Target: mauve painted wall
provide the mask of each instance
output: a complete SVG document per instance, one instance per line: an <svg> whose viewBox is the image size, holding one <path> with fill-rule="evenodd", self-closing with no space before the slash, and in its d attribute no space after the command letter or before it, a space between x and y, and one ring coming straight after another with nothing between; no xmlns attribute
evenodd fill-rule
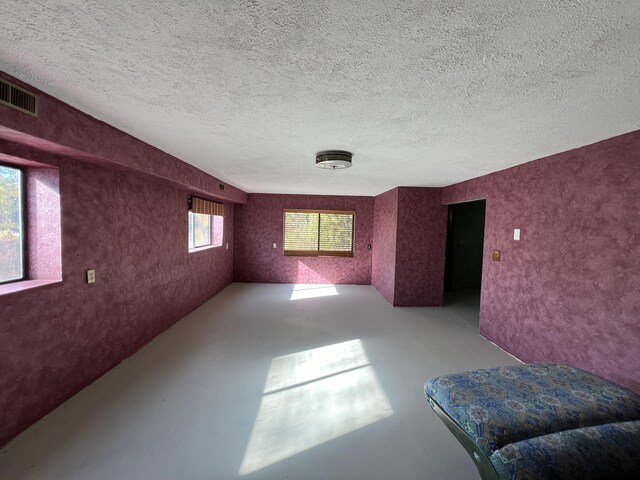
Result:
<svg viewBox="0 0 640 480"><path fill-rule="evenodd" d="M367 249L367 245L372 243L374 201L373 197L260 194L249 194L245 205L237 205L235 209L235 233L234 282L294 283L371 284L371 251ZM351 210L356 211L354 257L305 257L283 256L283 212L285 208L337 210ZM277 242L277 249L272 248L272 242Z"/></svg>
<svg viewBox="0 0 640 480"><path fill-rule="evenodd" d="M452 186L443 190L443 204L487 197L487 203L480 322L480 333L525 361L565 362L611 379L640 393L640 130ZM490 262L491 249L502 250L502 262ZM521 228L521 241L513 241L513 228Z"/></svg>
<svg viewBox="0 0 640 480"><path fill-rule="evenodd" d="M398 201L395 280L394 306L442 306L444 281L444 265L446 241L447 207L442 205L441 188L425 188L399 187L398 192Z"/></svg>
<svg viewBox="0 0 640 480"><path fill-rule="evenodd" d="M27 224L28 234L27 238L28 274L29 279L62 279L61 252L61 230L60 219L61 211L59 203L59 171L55 168L26 168L26 175L27 183L26 187L27 203ZM7 150L0 140L0 150Z"/></svg>
<svg viewBox="0 0 640 480"><path fill-rule="evenodd" d="M374 197L374 216L373 239L372 270L371 283L376 289L389 303L394 304L395 292L396 247L398 222L398 189L396 188Z"/></svg>
<svg viewBox="0 0 640 480"><path fill-rule="evenodd" d="M5 295L0 297L0 417L0 445L5 442L123 360L157 335L211 297L232 281L233 205L225 205L225 242L229 242L229 251L221 247L189 254L187 250L187 192L73 160L48 159L60 166L60 177L63 283ZM97 282L90 286L85 281L85 269L96 268ZM35 154L33 160L50 158L45 155Z"/></svg>

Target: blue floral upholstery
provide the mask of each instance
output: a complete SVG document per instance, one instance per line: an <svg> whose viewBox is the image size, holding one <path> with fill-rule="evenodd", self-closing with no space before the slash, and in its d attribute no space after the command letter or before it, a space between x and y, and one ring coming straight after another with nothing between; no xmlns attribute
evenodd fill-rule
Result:
<svg viewBox="0 0 640 480"><path fill-rule="evenodd" d="M512 443L562 431L616 422L640 420L640 396L611 382L576 368L564 365L546 364L531 364L472 371L429 379L425 385L425 395L433 399L470 437L487 456L491 457L494 452Z"/></svg>
<svg viewBox="0 0 640 480"><path fill-rule="evenodd" d="M500 478L507 480L556 479L565 478L585 480L616 479L633 479L640 478L640 421L613 423L559 432L509 444L493 453L490 459Z"/></svg>

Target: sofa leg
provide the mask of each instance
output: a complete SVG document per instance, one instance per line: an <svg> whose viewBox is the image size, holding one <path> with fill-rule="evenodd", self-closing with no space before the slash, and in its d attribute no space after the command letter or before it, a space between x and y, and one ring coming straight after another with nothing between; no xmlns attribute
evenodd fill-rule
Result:
<svg viewBox="0 0 640 480"><path fill-rule="evenodd" d="M451 432L462 445L473 460L482 480L498 480L499 476L489 459L467 434L449 415L447 415L437 402L428 396L428 402L432 408Z"/></svg>

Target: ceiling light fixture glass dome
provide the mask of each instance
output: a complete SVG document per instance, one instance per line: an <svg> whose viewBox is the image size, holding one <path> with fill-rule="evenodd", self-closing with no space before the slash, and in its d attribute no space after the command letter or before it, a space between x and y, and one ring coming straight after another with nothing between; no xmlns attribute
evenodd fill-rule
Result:
<svg viewBox="0 0 640 480"><path fill-rule="evenodd" d="M334 170L348 168L352 166L352 158L353 154L351 152L339 150L327 150L316 153L316 167Z"/></svg>

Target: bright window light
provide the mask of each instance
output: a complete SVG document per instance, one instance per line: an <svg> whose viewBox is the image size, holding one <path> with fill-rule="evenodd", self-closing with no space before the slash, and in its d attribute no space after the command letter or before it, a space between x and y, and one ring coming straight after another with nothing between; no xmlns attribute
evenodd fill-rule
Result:
<svg viewBox="0 0 640 480"><path fill-rule="evenodd" d="M221 246L223 242L223 238L224 216L212 215L189 212L188 213L188 247L190 251L198 248L210 246L217 247Z"/></svg>
<svg viewBox="0 0 640 480"><path fill-rule="evenodd" d="M356 430L379 421L392 415L393 411L359 339L334 345L301 352L273 359L266 384L265 391L239 473L244 476Z"/></svg>
<svg viewBox="0 0 640 480"><path fill-rule="evenodd" d="M189 242L189 249L191 249L211 245L211 215L195 213L189 211L188 214Z"/></svg>
<svg viewBox="0 0 640 480"><path fill-rule="evenodd" d="M338 295L335 285L331 284L324 285L308 284L295 284L290 300L295 300L319 297Z"/></svg>
<svg viewBox="0 0 640 480"><path fill-rule="evenodd" d="M23 205L24 201L23 180L23 173L21 169L0 165L0 283L22 280L25 274L24 269L24 244L25 228L23 224Z"/></svg>

